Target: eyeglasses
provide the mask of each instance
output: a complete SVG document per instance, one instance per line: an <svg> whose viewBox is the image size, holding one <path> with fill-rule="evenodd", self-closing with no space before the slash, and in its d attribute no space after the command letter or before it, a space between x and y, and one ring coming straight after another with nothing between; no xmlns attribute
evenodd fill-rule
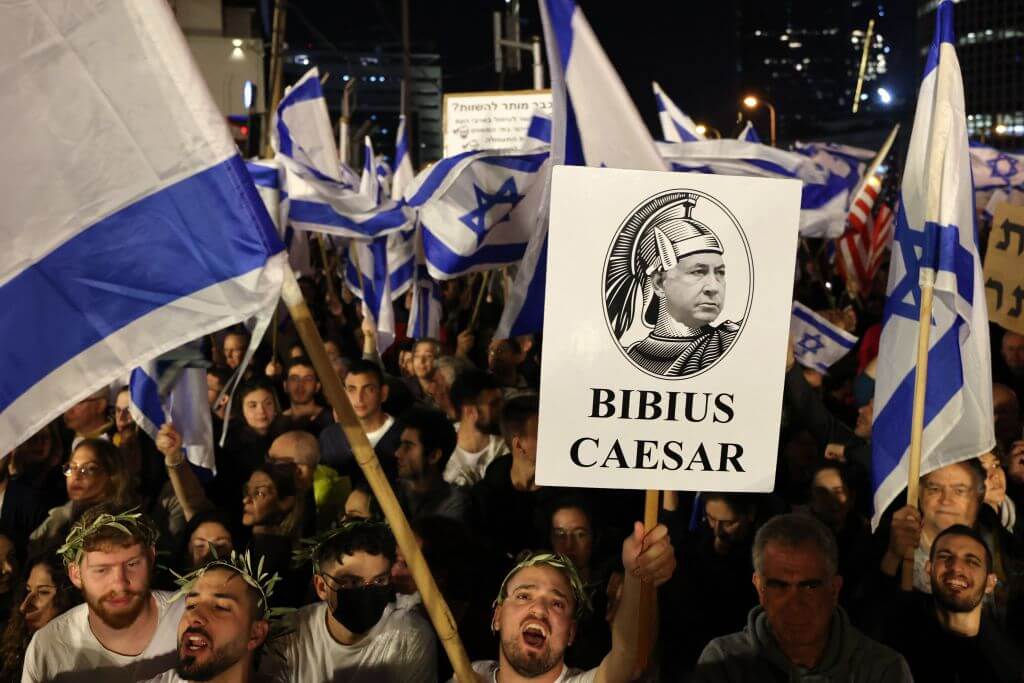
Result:
<svg viewBox="0 0 1024 683"><path fill-rule="evenodd" d="M259 486L251 488L247 485L243 485L242 490L242 499L250 498L254 500L262 500L268 497L274 493L273 487L267 486Z"/></svg>
<svg viewBox="0 0 1024 683"><path fill-rule="evenodd" d="M389 586L391 582L391 575L381 575L369 580L365 580L360 577L350 575L346 575L339 577L333 577L323 572L321 576L331 589L336 591L343 590L352 590L360 588L383 588Z"/></svg>
<svg viewBox="0 0 1024 683"><path fill-rule="evenodd" d="M75 473L84 478L90 479L105 471L101 466L92 463L88 463L83 465L75 466L67 464L61 469L65 477L70 478Z"/></svg>

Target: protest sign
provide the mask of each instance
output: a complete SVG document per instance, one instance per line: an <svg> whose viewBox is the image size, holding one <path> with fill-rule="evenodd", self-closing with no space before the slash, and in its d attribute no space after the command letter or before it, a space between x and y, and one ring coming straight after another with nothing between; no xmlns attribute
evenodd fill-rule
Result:
<svg viewBox="0 0 1024 683"><path fill-rule="evenodd" d="M1004 202L996 206L984 264L985 287L990 320L1013 332L1024 335L1024 317L1021 312L1024 307L1024 271L1020 266L1024 248L1024 208Z"/></svg>
<svg viewBox="0 0 1024 683"><path fill-rule="evenodd" d="M551 90L528 90L524 91L461 93L446 94L444 98L443 145L445 158L464 152L481 149L495 150L523 148L532 116L536 112L550 114L552 103Z"/></svg>
<svg viewBox="0 0 1024 683"><path fill-rule="evenodd" d="M641 489L769 491L773 488L799 221L801 183L791 180L556 166L553 179L538 443L537 483L548 485Z"/></svg>

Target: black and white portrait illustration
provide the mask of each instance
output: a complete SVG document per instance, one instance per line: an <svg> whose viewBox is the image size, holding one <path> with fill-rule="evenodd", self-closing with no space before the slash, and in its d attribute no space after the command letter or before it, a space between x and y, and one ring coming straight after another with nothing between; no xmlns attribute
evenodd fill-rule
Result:
<svg viewBox="0 0 1024 683"><path fill-rule="evenodd" d="M710 368L728 353L740 333L749 303L752 281L749 254L741 228L727 208L707 194L698 191L672 190L648 198L626 217L609 250L604 273L604 300L609 326L619 347L634 365L651 375L671 379L691 377Z"/></svg>

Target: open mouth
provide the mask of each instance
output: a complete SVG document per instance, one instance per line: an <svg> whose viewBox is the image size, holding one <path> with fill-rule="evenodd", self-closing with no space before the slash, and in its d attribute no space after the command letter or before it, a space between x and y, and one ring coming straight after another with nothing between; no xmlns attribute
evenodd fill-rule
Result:
<svg viewBox="0 0 1024 683"><path fill-rule="evenodd" d="M522 636L525 643L529 646L535 648L542 648L549 635L547 628L543 624L532 622L523 627L522 632Z"/></svg>
<svg viewBox="0 0 1024 683"><path fill-rule="evenodd" d="M949 591L958 592L965 591L970 587L968 582L963 576L948 576L943 578L943 583Z"/></svg>
<svg viewBox="0 0 1024 683"><path fill-rule="evenodd" d="M194 655L204 650L210 646L209 640L205 636L194 633L186 633L183 639L182 646L182 652Z"/></svg>

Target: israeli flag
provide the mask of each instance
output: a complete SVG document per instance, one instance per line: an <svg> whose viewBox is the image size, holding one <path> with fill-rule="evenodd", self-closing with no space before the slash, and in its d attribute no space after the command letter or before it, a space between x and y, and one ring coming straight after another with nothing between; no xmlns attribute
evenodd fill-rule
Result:
<svg viewBox="0 0 1024 683"><path fill-rule="evenodd" d="M397 201L401 199L406 189L412 182L415 176L410 154L410 139L406 118L403 114L400 119L396 140L395 168L390 190L390 198Z"/></svg>
<svg viewBox="0 0 1024 683"><path fill-rule="evenodd" d="M581 11L572 0L542 0L540 7L550 69L553 99L553 113L551 143L551 163L648 170L668 170L635 106ZM549 182L545 181L534 233L528 244L495 336L501 338L539 331L543 322L544 281L546 269Z"/></svg>
<svg viewBox="0 0 1024 683"><path fill-rule="evenodd" d="M360 194L372 200L375 205L380 205L384 197L384 186L382 181L386 176L379 167L370 136L364 136L364 162L359 189Z"/></svg>
<svg viewBox="0 0 1024 683"><path fill-rule="evenodd" d="M421 339L425 338L438 339L440 335L440 331L442 312L442 300L440 284L430 276L425 263L417 264L415 277L413 283L413 293L407 331L408 336L415 339Z"/></svg>
<svg viewBox="0 0 1024 683"><path fill-rule="evenodd" d="M274 221L278 233L287 248L289 264L297 275L312 276L314 270L312 266L309 241L305 234L297 234L288 221L289 202L287 193L283 188L285 184L284 169L279 162L273 159L253 160L246 162L246 167L269 214Z"/></svg>
<svg viewBox="0 0 1024 683"><path fill-rule="evenodd" d="M9 169L0 190L0 328L6 332L0 341L0 452L6 453L78 401L169 349L255 315L267 323L278 299L285 268L284 247L195 64L169 6L162 0L114 0L103 3L0 3L0 42L4 47L4 68L0 76L0 107L5 113L0 140Z"/></svg>
<svg viewBox="0 0 1024 683"><path fill-rule="evenodd" d="M873 451L874 524L907 483L913 397L916 375L916 354L922 285L934 285L934 303L931 319L921 467L922 474L988 452L994 447L990 352L984 288L975 227L967 132L965 127L963 84L954 45L953 1L943 0L936 11L936 30L928 55L908 150L892 252L887 300L884 312L874 400Z"/></svg>
<svg viewBox="0 0 1024 683"><path fill-rule="evenodd" d="M346 238L359 238L367 240L393 232L413 229L413 217L398 201L379 201L378 193L360 192L361 181L339 161L328 112L317 71L314 67L286 91L276 111L271 129L271 142L276 157L285 169L285 191L289 199L288 216L290 225L296 229L319 232ZM371 166L370 176L375 187L379 185L375 168Z"/></svg>
<svg viewBox="0 0 1024 683"><path fill-rule="evenodd" d="M182 444L189 463L208 472L211 477L216 475L212 420L207 391L206 370L202 367L194 367L187 363L161 360L151 361L132 371L129 384L129 409L132 417L139 427L155 441L159 430L169 419L182 437Z"/></svg>
<svg viewBox="0 0 1024 683"><path fill-rule="evenodd" d="M790 332L793 339L795 360L805 367L826 373L831 366L855 347L858 338L833 324L803 304L794 301L790 328Z"/></svg>
<svg viewBox="0 0 1024 683"><path fill-rule="evenodd" d="M672 142L687 142L705 140L705 136L698 132L696 123L678 108L655 80L652 84L664 141Z"/></svg>
<svg viewBox="0 0 1024 683"><path fill-rule="evenodd" d="M978 191L1017 186L1024 184L1024 155L1013 154L977 143L971 143L970 148L971 165L975 188Z"/></svg>
<svg viewBox="0 0 1024 683"><path fill-rule="evenodd" d="M876 155L875 151L848 145L833 143L815 142L805 143L797 141L793 146L793 151L808 157L827 171L837 176L845 179L851 193L855 191L868 165Z"/></svg>
<svg viewBox="0 0 1024 683"><path fill-rule="evenodd" d="M689 143L658 143L658 149L673 170L717 174L800 179L803 183L800 217L800 234L805 237L830 238L840 237L845 229L850 190L850 179L824 168L806 155L782 150L758 143L736 140L724 139Z"/></svg>
<svg viewBox="0 0 1024 683"><path fill-rule="evenodd" d="M417 212L427 269L433 278L441 280L514 263L520 260L535 229L535 220L547 174L549 153L546 148L535 151L472 151L445 158L417 177L406 192L405 204Z"/></svg>
<svg viewBox="0 0 1024 683"><path fill-rule="evenodd" d="M757 133L751 121L747 121L746 125L737 137L738 140L756 143L760 143L761 139Z"/></svg>

